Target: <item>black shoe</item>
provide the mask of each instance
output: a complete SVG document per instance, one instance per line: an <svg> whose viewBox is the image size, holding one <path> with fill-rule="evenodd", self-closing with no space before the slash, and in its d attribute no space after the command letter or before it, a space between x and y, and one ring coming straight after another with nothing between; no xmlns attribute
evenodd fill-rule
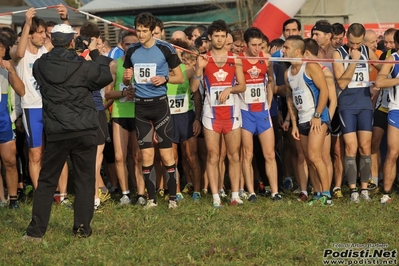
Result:
<svg viewBox="0 0 399 266"><path fill-rule="evenodd" d="M24 202L26 199L26 195L25 197L24 190L22 188L18 188L17 193L17 200L20 202Z"/></svg>
<svg viewBox="0 0 399 266"><path fill-rule="evenodd" d="M276 193L274 197L272 197L272 200L277 201L279 201L283 199L284 198L280 195L282 194L277 193L277 195Z"/></svg>
<svg viewBox="0 0 399 266"><path fill-rule="evenodd" d="M19 206L18 201L10 201L9 205L9 209L19 209Z"/></svg>
<svg viewBox="0 0 399 266"><path fill-rule="evenodd" d="M251 194L248 199L249 202L251 202L255 203L257 200L257 198L255 194Z"/></svg>
<svg viewBox="0 0 399 266"><path fill-rule="evenodd" d="M79 238L86 238L90 237L92 233L92 229L90 227L88 230L83 228L83 224L77 229L73 228L74 235Z"/></svg>

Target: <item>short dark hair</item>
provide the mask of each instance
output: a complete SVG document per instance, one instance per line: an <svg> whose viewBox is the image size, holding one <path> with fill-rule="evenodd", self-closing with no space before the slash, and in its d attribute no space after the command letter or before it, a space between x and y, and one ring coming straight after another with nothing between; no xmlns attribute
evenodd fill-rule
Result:
<svg viewBox="0 0 399 266"><path fill-rule="evenodd" d="M284 40L280 38L279 38L272 40L269 45L271 47L275 46L279 48L283 46L284 42Z"/></svg>
<svg viewBox="0 0 399 266"><path fill-rule="evenodd" d="M157 21L156 18L151 13L147 12L144 12L139 14L135 17L134 24L136 29L139 25L140 25L146 28L149 28L151 32L152 31L155 29Z"/></svg>
<svg viewBox="0 0 399 266"><path fill-rule="evenodd" d="M292 41L294 49L299 49L301 50L301 54L304 54L305 50L305 45L304 41L302 37L298 35L291 35L286 38L286 41Z"/></svg>
<svg viewBox="0 0 399 266"><path fill-rule="evenodd" d="M101 34L100 28L94 23L90 22L88 22L84 24L81 26L80 32L80 35L87 38L96 37L94 38L99 38Z"/></svg>
<svg viewBox="0 0 399 266"><path fill-rule="evenodd" d="M46 27L53 27L58 24L60 24L54 21L50 21L52 20L44 22L46 23Z"/></svg>
<svg viewBox="0 0 399 266"><path fill-rule="evenodd" d="M397 30L394 28L388 28L386 31L385 29L384 36L396 33Z"/></svg>
<svg viewBox="0 0 399 266"><path fill-rule="evenodd" d="M17 39L17 35L15 31L11 28L7 27L3 27L1 28L0 29L0 35L7 39L9 42L9 46L11 46L15 44Z"/></svg>
<svg viewBox="0 0 399 266"><path fill-rule="evenodd" d="M229 34L230 32L230 30L228 26L224 20L219 20L221 19L213 21L211 25L209 26L207 31L209 35L211 35L215 32L223 31L226 32L226 36L228 32Z"/></svg>
<svg viewBox="0 0 399 266"><path fill-rule="evenodd" d="M203 25L197 25L193 30L193 32L196 28L199 32L201 36L204 32L208 31L207 30L207 27Z"/></svg>
<svg viewBox="0 0 399 266"><path fill-rule="evenodd" d="M397 30L394 35L394 42L397 44L395 45L399 45L399 30Z"/></svg>
<svg viewBox="0 0 399 266"><path fill-rule="evenodd" d="M187 50L189 47L188 43L185 41L178 39L172 39L168 42L174 45L182 48Z"/></svg>
<svg viewBox="0 0 399 266"><path fill-rule="evenodd" d="M154 30L156 26L158 26L162 32L163 29L164 31L164 25L163 21L156 17L155 16L156 24L154 28Z"/></svg>
<svg viewBox="0 0 399 266"><path fill-rule="evenodd" d="M7 40L5 36L0 36L0 46L2 46L6 49L9 48L9 40Z"/></svg>
<svg viewBox="0 0 399 266"><path fill-rule="evenodd" d="M133 36L137 37L137 33L134 31L132 31L124 30L120 32L118 38L119 36L118 40L121 44L122 43L124 38L128 36Z"/></svg>
<svg viewBox="0 0 399 266"><path fill-rule="evenodd" d="M265 36L259 28L255 27L250 27L245 31L243 35L244 39L244 41L248 44L251 38L256 38L264 40L264 36ZM268 39L267 42L268 44ZM234 41L234 38L233 39Z"/></svg>
<svg viewBox="0 0 399 266"><path fill-rule="evenodd" d="M319 47L318 42L311 38L307 38L303 40L305 45L305 50L308 50L312 55L317 56L319 49Z"/></svg>
<svg viewBox="0 0 399 266"><path fill-rule="evenodd" d="M330 26L332 26L332 30L333 36L335 35L339 35L343 33L344 35L346 32L346 30L343 24L336 22L338 23L334 23Z"/></svg>
<svg viewBox="0 0 399 266"><path fill-rule="evenodd" d="M30 27L29 32L30 35L36 32L40 26L44 27L45 31L47 28L46 24L44 20L39 18L35 16L33 17L32 18L32 23ZM23 29L25 25L26 22L24 21L21 27Z"/></svg>
<svg viewBox="0 0 399 266"><path fill-rule="evenodd" d="M366 31L364 26L362 24L358 23L353 23L348 27L347 36L348 38L350 33L353 37L362 37L364 36Z"/></svg>
<svg viewBox="0 0 399 266"><path fill-rule="evenodd" d="M238 41L245 41L244 36L244 30L239 28L240 29L235 29L230 32L232 36L233 40L233 42Z"/></svg>
<svg viewBox="0 0 399 266"><path fill-rule="evenodd" d="M192 33L195 28L195 26L190 26L186 27L183 31L186 35L189 40L191 40L192 36Z"/></svg>
<svg viewBox="0 0 399 266"><path fill-rule="evenodd" d="M297 24L297 27L300 32L301 28L301 22L299 20L292 18L287 20L283 23L283 33L285 30L285 28L288 24L295 23Z"/></svg>
<svg viewBox="0 0 399 266"><path fill-rule="evenodd" d="M270 44L269 38L264 34L262 32L262 40L266 42L268 47Z"/></svg>

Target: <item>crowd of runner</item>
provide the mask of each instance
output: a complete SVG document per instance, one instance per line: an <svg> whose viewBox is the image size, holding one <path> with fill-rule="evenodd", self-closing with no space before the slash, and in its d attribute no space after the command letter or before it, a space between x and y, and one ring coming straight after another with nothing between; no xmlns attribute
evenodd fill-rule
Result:
<svg viewBox="0 0 399 266"><path fill-rule="evenodd" d="M69 208L74 206L68 198L68 160L62 157L47 158L46 165L53 165L56 169L41 168L46 154L65 147L52 145L70 131L57 131L53 116L68 117L71 108L49 92L43 96L45 84L50 83L35 62L57 47L57 37L73 34L73 51L86 61L106 62L110 68L97 77L112 76L112 82L102 85L98 78L81 81L97 87L86 92L96 111L95 134L91 137L97 146L86 163L93 166L95 182L93 199L95 211L114 194L120 205L137 204L147 208L157 207L159 198L166 198L169 208L176 208L185 196L197 201L207 194L211 195L213 208L221 208L224 201L234 205L257 201L257 197L264 196L276 201L284 200L284 194L296 193L298 201L314 204L333 205L333 199L349 198L350 202L371 201L371 191L382 191L380 203L390 203L396 174L396 164L399 151L399 101L396 92L399 87L399 55L395 52L399 45L399 30L387 29L382 37L357 22L346 28L342 24L319 20L312 28L310 38L303 38L300 20L289 19L282 26L282 38L270 40L258 28L232 29L223 20L215 20L208 26L198 25L175 31L166 40L163 22L149 13L138 14L130 30L120 30L117 46L111 47L96 24L89 22L73 29L51 21L46 22L36 16L35 8L26 12L24 26L19 34L6 27L0 28L0 81L1 87L0 116L0 153L5 183L0 177L0 205L16 210L25 197L36 196L37 188L41 185L54 192L53 201ZM66 6L59 5L57 11L65 26L69 24ZM87 117L83 115L61 123L71 123L75 129ZM68 82L67 73L59 73L54 69L50 76L59 77L56 82ZM50 172L57 175L56 184L46 179ZM76 95L74 105L86 103ZM86 136L73 130L73 138ZM81 178L73 168L73 180ZM388 61L383 63L365 61L378 59ZM272 58L287 58L286 62ZM53 107L57 114L48 111ZM290 60L290 58L315 60Z"/></svg>

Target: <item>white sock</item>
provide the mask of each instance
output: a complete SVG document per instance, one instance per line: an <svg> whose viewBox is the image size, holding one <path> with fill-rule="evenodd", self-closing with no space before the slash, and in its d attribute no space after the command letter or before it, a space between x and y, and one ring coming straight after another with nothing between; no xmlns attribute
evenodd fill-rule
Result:
<svg viewBox="0 0 399 266"><path fill-rule="evenodd" d="M232 192L231 194L231 198L234 199L239 198L239 192Z"/></svg>
<svg viewBox="0 0 399 266"><path fill-rule="evenodd" d="M61 193L60 196L60 202L62 202L66 197L67 199L67 193Z"/></svg>
<svg viewBox="0 0 399 266"><path fill-rule="evenodd" d="M99 206L100 204L100 199L99 198L95 198L94 203L95 206Z"/></svg>
<svg viewBox="0 0 399 266"><path fill-rule="evenodd" d="M378 186L378 177L371 177L372 181L373 179L374 184Z"/></svg>
<svg viewBox="0 0 399 266"><path fill-rule="evenodd" d="M305 195L308 196L308 192L305 190L300 191Z"/></svg>
<svg viewBox="0 0 399 266"><path fill-rule="evenodd" d="M219 194L213 194L212 193L213 201L220 202L220 199Z"/></svg>

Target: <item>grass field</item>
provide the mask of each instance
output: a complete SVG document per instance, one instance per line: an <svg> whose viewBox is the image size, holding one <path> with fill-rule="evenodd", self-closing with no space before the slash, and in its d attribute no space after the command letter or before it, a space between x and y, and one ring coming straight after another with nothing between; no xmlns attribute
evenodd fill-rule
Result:
<svg viewBox="0 0 399 266"><path fill-rule="evenodd" d="M93 236L87 239L76 239L72 234L73 211L60 206L53 206L49 229L42 242L38 243L23 241L21 238L30 220L32 206L28 203L22 204L19 210L0 209L1 232L0 239L2 245L0 265L7 265L323 265L323 250L333 248L333 244L344 243L362 244L367 243L381 243L388 244L387 251L399 248L399 197L395 194L391 205L380 205L378 193L371 203L350 204L347 194L343 200L334 200L334 206L326 207L317 205L313 206L297 202L294 195L288 195L282 202L274 202L267 198L258 198L257 204L247 202L242 206L229 206L225 204L221 210L213 209L210 196L203 197L200 202L193 202L188 196L179 204L179 208L174 210L167 209L167 203L161 200L158 208L146 210L134 205L119 207L116 202L110 201L106 203L101 212L95 213L92 224ZM344 251L344 248L335 248L336 251Z"/></svg>

